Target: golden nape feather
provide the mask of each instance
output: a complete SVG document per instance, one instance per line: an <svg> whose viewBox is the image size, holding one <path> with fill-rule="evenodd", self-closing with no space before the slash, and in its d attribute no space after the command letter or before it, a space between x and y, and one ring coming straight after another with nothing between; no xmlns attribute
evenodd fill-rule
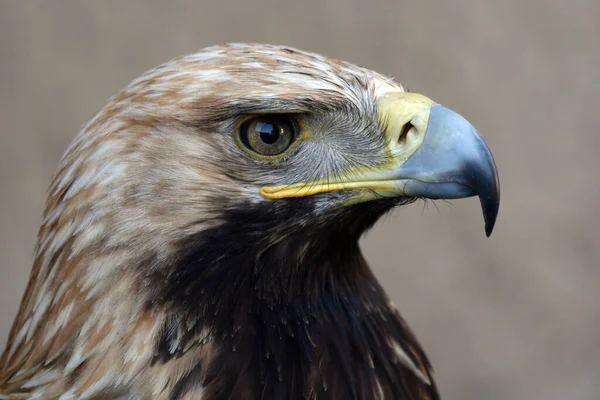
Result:
<svg viewBox="0 0 600 400"><path fill-rule="evenodd" d="M439 399L427 357L373 275L358 246L358 238L388 210L419 199L480 197L488 235L494 225L499 203L498 178L491 153L475 129L464 118L420 94L406 92L403 86L377 73L344 62L286 47L251 44L234 44L208 48L149 70L116 95L83 127L63 157L49 189L29 283L0 363L0 399L225 399Z"/></svg>

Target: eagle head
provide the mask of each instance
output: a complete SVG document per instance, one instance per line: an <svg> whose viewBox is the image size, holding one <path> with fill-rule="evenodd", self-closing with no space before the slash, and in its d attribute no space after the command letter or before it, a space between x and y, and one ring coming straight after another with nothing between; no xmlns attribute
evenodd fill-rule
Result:
<svg viewBox="0 0 600 400"><path fill-rule="evenodd" d="M437 399L429 361L370 271L358 247L358 239L385 211L421 198L444 199L480 196L488 236L494 226L499 204L498 176L490 151L473 126L460 115L378 73L351 64L286 47L245 44L212 47L169 62L143 74L115 96L82 128L68 149L49 188L30 281L6 349L0 361L0 398L186 398Z"/></svg>

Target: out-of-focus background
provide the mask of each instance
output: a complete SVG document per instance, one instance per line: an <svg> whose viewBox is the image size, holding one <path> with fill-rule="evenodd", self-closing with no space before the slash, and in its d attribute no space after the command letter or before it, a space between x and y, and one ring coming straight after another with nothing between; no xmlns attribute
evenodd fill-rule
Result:
<svg viewBox="0 0 600 400"><path fill-rule="evenodd" d="M433 362L443 399L529 399L600 399L600 156L600 3L596 0L455 0L450 2L333 0L205 2L129 1L125 2L37 1L0 1L0 348L5 341L29 274L32 253L46 188L62 153L81 125L115 92L144 71L172 58L216 43L247 41L285 44L350 61L397 78L401 82L462 113L480 130L496 157L502 184L502 204L495 232L490 239L485 238L478 202L474 199L407 206L380 223L363 241L365 254L391 296L417 334Z"/></svg>

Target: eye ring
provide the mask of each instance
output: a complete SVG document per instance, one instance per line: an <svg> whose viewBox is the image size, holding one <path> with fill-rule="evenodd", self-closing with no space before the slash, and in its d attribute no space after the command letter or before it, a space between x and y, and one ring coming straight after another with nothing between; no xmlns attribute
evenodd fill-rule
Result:
<svg viewBox="0 0 600 400"><path fill-rule="evenodd" d="M251 152L261 156L269 157L281 155L290 147L297 137L297 125L292 117L284 115L278 115L261 115L250 118L242 123L239 129L239 142Z"/></svg>

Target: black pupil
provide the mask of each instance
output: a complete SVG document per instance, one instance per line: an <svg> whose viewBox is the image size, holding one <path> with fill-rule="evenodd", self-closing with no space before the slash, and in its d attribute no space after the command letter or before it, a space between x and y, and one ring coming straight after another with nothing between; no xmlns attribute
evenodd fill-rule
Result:
<svg viewBox="0 0 600 400"><path fill-rule="evenodd" d="M280 137L280 127L274 124L270 123L256 123L256 131L259 132L261 140L266 144L274 144Z"/></svg>

